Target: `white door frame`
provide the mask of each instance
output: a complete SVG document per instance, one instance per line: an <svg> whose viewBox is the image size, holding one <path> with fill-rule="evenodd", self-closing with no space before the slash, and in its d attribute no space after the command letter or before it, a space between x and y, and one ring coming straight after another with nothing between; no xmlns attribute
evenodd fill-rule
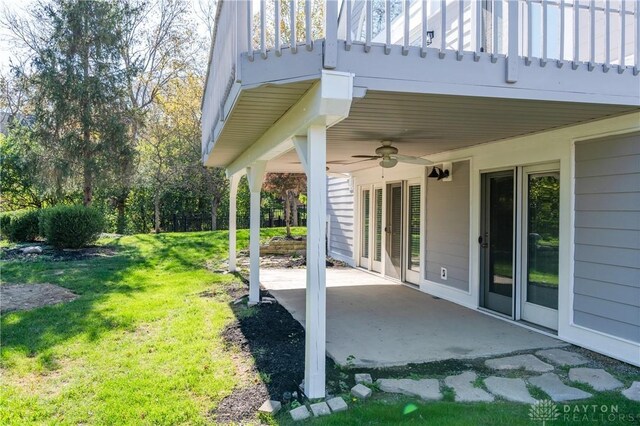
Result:
<svg viewBox="0 0 640 426"><path fill-rule="evenodd" d="M527 302L527 278L528 240L527 232L528 216L528 175L549 172L555 172L560 173L560 162L555 162L519 167L519 187L518 202L520 207L519 222L520 249L518 251L518 259L517 263L518 267L517 293L519 293L516 306L517 310L517 314L516 319L521 319L554 330L558 330L558 310Z"/></svg>

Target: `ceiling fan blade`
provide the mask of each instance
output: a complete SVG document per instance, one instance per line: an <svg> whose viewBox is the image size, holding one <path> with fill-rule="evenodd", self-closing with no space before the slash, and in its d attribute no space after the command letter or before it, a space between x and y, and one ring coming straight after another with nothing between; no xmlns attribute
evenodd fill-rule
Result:
<svg viewBox="0 0 640 426"><path fill-rule="evenodd" d="M395 158L400 162L413 164L424 165L431 165L434 163L424 158L417 157L398 154L395 154L390 157Z"/></svg>
<svg viewBox="0 0 640 426"><path fill-rule="evenodd" d="M353 155L352 158L361 158L372 159L370 160L381 158L381 156L375 155Z"/></svg>

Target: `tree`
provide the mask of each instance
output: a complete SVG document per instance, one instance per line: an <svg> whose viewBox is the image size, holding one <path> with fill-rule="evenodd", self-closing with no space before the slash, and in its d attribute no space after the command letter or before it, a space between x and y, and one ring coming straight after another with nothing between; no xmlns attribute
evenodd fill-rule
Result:
<svg viewBox="0 0 640 426"><path fill-rule="evenodd" d="M291 233L290 229L291 223L291 216L292 204L295 203L300 192L306 188L306 175L294 173L268 173L265 179L264 186L265 191L276 193L282 199L285 212L285 221L287 237L291 238ZM297 203L296 205L297 212Z"/></svg>
<svg viewBox="0 0 640 426"><path fill-rule="evenodd" d="M95 185L109 174L116 175L126 167L133 157L133 148L128 130L133 118L133 108L127 97L127 81L135 70L126 68L121 54L123 35L119 25L129 11L126 5L114 2L53 0L50 4L39 4L39 14L48 23L44 28L51 28L43 46L36 47L34 84L36 89L35 104L35 128L37 136L49 145L55 146L62 156L57 159L65 164L66 176L72 175L81 176L84 206L89 206L92 202Z"/></svg>

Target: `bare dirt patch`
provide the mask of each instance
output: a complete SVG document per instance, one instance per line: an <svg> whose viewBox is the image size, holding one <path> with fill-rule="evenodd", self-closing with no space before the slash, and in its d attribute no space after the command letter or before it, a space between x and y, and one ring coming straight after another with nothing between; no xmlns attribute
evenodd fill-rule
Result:
<svg viewBox="0 0 640 426"><path fill-rule="evenodd" d="M28 310L50 305L72 301L79 296L62 287L51 284L4 284L0 286L0 313L21 310Z"/></svg>

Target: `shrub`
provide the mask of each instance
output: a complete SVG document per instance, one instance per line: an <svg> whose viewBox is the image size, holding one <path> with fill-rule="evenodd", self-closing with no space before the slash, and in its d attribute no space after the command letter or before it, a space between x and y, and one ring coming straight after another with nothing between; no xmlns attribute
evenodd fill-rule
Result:
<svg viewBox="0 0 640 426"><path fill-rule="evenodd" d="M39 235L39 210L19 210L3 213L0 217L0 224L2 235L13 242L17 242L34 241Z"/></svg>
<svg viewBox="0 0 640 426"><path fill-rule="evenodd" d="M90 207L60 205L43 210L40 216L40 229L49 244L57 248L80 248L88 245L96 241L104 226L104 219L100 211Z"/></svg>

